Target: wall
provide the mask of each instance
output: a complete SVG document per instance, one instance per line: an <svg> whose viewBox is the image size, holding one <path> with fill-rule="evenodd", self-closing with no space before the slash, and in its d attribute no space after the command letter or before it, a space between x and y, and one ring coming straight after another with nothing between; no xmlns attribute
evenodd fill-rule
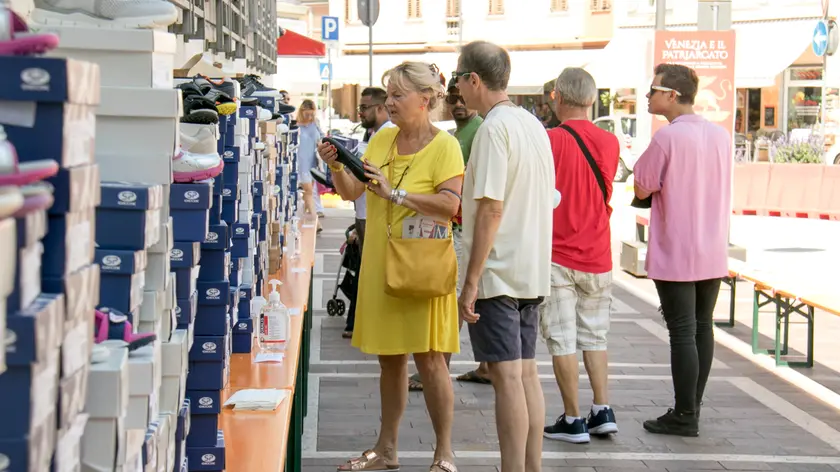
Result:
<svg viewBox="0 0 840 472"><path fill-rule="evenodd" d="M822 12L821 0L732 0L732 21L765 20L806 17L821 16ZM617 26L649 26L655 24L655 6L650 5L650 0L621 0L614 1ZM667 0L667 7L666 24L670 25L681 24L694 24L697 20L698 0Z"/></svg>

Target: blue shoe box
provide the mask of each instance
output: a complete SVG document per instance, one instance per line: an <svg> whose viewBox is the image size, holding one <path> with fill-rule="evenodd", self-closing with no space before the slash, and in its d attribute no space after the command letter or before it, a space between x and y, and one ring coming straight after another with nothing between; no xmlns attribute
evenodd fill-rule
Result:
<svg viewBox="0 0 840 472"><path fill-rule="evenodd" d="M159 238L159 211L163 204L163 188L159 185L148 185L120 182L101 182L101 201L96 211L96 243L101 247L135 250L150 248Z"/></svg>
<svg viewBox="0 0 840 472"><path fill-rule="evenodd" d="M176 299L189 299L197 289L197 282L200 266L195 267L179 268L172 270L176 278Z"/></svg>
<svg viewBox="0 0 840 472"><path fill-rule="evenodd" d="M269 192L266 191L266 182L260 179L255 179L252 185L252 195L256 197L267 195Z"/></svg>
<svg viewBox="0 0 840 472"><path fill-rule="evenodd" d="M241 317L238 322L233 325L232 331L234 335L250 334L254 332L254 319L250 318Z"/></svg>
<svg viewBox="0 0 840 472"><path fill-rule="evenodd" d="M60 366L58 350L53 349L44 361L27 365L9 365L4 373L0 377L0 390L4 399L0 404L0 415L4 420L0 425L0 440L23 440L35 428L39 427L43 421L45 405L57 405L59 388L59 370ZM51 428L55 429L57 420L53 411Z"/></svg>
<svg viewBox="0 0 840 472"><path fill-rule="evenodd" d="M196 336L221 336L229 331L228 327L229 305L200 305L197 308L193 330Z"/></svg>
<svg viewBox="0 0 840 472"><path fill-rule="evenodd" d="M225 161L223 171L224 178L227 185L230 185L234 182L238 182L238 176L240 165L240 161L235 161L231 159L230 161Z"/></svg>
<svg viewBox="0 0 840 472"><path fill-rule="evenodd" d="M63 167L72 167L94 163L95 133L96 127L95 112L100 100L99 66L94 63L68 59L21 56L0 56L0 70L4 71L0 79L0 101L30 102L34 120L25 126L4 125L9 141L15 145L19 162L25 162L52 158Z"/></svg>
<svg viewBox="0 0 840 472"><path fill-rule="evenodd" d="M202 243L185 241L174 242L173 248L170 252L170 265L172 269L189 268L195 267L199 265L201 261L201 248Z"/></svg>
<svg viewBox="0 0 840 472"><path fill-rule="evenodd" d="M49 215L47 220L47 233L42 241L43 247L43 253L41 259L41 273L42 277L60 278L79 269L84 266L90 264L94 260L96 218L93 209L61 215ZM145 242L144 236L141 232L137 239Z"/></svg>
<svg viewBox="0 0 840 472"><path fill-rule="evenodd" d="M188 437L187 455L187 459L189 463L189 470L197 472L216 472L225 470L225 444L222 430L218 430L215 444L211 446L198 446L194 447L189 445L189 439ZM211 415L202 415L206 417Z"/></svg>
<svg viewBox="0 0 840 472"><path fill-rule="evenodd" d="M200 415L220 415L222 408L222 398L221 391L217 390L202 391L196 390L187 390L185 396L189 401L189 415L193 418Z"/></svg>
<svg viewBox="0 0 840 472"><path fill-rule="evenodd" d="M41 472L49 469L51 462L52 451L45 450L45 444L51 444L56 434L56 414L54 410L28 433L9 438L0 438L0 454L8 459L9 467L2 472Z"/></svg>
<svg viewBox="0 0 840 472"><path fill-rule="evenodd" d="M250 303L254 295L254 291L252 286L248 284L240 284L238 288L239 290L239 299L237 305L239 314L241 318L249 318L252 316L250 307Z"/></svg>
<svg viewBox="0 0 840 472"><path fill-rule="evenodd" d="M229 365L227 360L224 361L202 362L189 361L189 374L187 377L187 390L222 390L227 384L229 376ZM194 427L193 430L198 429Z"/></svg>
<svg viewBox="0 0 840 472"><path fill-rule="evenodd" d="M175 440L177 443L185 440L190 431L191 408L192 402L188 391L181 407L176 421Z"/></svg>
<svg viewBox="0 0 840 472"><path fill-rule="evenodd" d="M209 224L209 210L212 204L211 196L213 191L211 180L206 182L183 184L172 184L170 192L170 205L174 228L173 234L176 241L196 241L201 242L205 240Z"/></svg>
<svg viewBox="0 0 840 472"><path fill-rule="evenodd" d="M203 251L201 268L199 274L198 281L202 282L225 281L229 280L231 251L207 250Z"/></svg>
<svg viewBox="0 0 840 472"><path fill-rule="evenodd" d="M219 133L222 134L226 134L227 130L228 122L233 118L235 118L235 114L231 114L233 115L219 115Z"/></svg>
<svg viewBox="0 0 840 472"><path fill-rule="evenodd" d="M267 205L264 196L253 196L253 211L256 213L261 213L267 209Z"/></svg>
<svg viewBox="0 0 840 472"><path fill-rule="evenodd" d="M177 322L177 327L179 328L187 327L195 321L197 313L197 303L198 297L197 292L193 292L189 298L176 299L175 313Z"/></svg>
<svg viewBox="0 0 840 472"><path fill-rule="evenodd" d="M247 240L249 238L251 227L250 222L239 222L232 225L232 234L231 236L234 240L234 245L237 239L243 239Z"/></svg>
<svg viewBox="0 0 840 472"><path fill-rule="evenodd" d="M17 249L21 249L27 247L31 247L36 244L41 242L47 232L48 226L46 211L32 211L24 217L16 218Z"/></svg>
<svg viewBox="0 0 840 472"><path fill-rule="evenodd" d="M267 97L259 96L258 99L260 106L261 107L271 112L275 112L276 102L276 97Z"/></svg>
<svg viewBox="0 0 840 472"><path fill-rule="evenodd" d="M229 226L223 221L217 224L212 224L209 226L207 235L204 242L201 243L201 251L226 251L230 249L231 244Z"/></svg>
<svg viewBox="0 0 840 472"><path fill-rule="evenodd" d="M147 254L145 250L133 251L123 250L97 249L95 257L100 266L100 297L99 304L125 313L133 311L139 307L143 300L143 293L145 285L145 271L147 264Z"/></svg>
<svg viewBox="0 0 840 472"><path fill-rule="evenodd" d="M232 353L239 354L252 353L253 338L253 334L249 333L234 333L232 336Z"/></svg>
<svg viewBox="0 0 840 472"><path fill-rule="evenodd" d="M36 300L23 310L13 313L8 313L6 319L6 331L14 333L16 341L12 344L6 344L5 363L9 366L28 366L34 363L46 361L49 353L59 347L64 337L65 299L63 294L40 294Z"/></svg>
<svg viewBox="0 0 840 472"><path fill-rule="evenodd" d="M226 222L229 225L236 223L238 219L239 207L239 201L232 198L223 201L222 212L222 220Z"/></svg>
<svg viewBox="0 0 840 472"><path fill-rule="evenodd" d="M204 362L217 362L224 361L228 358L229 330L224 328L225 334L213 336L199 335L195 335L193 344L189 353L189 361L201 363Z"/></svg>
<svg viewBox="0 0 840 472"><path fill-rule="evenodd" d="M223 135L225 147L234 146L236 142L235 137L235 126L229 126L228 129L230 132Z"/></svg>
<svg viewBox="0 0 840 472"><path fill-rule="evenodd" d="M249 256L248 245L248 241L247 237L245 238L234 238L233 241L232 250L231 248L232 257L237 258L246 258Z"/></svg>
<svg viewBox="0 0 840 472"><path fill-rule="evenodd" d="M191 430L186 439L187 452L190 448L203 447L212 447L216 442L217 432L218 428L219 414L193 414L191 411ZM189 389L186 394L189 394Z"/></svg>
<svg viewBox="0 0 840 472"><path fill-rule="evenodd" d="M56 175L45 180L54 186L54 203L48 210L49 214L58 215L93 208L99 205L101 199L99 165L92 164L77 167L60 169Z"/></svg>
<svg viewBox="0 0 840 472"><path fill-rule="evenodd" d="M230 164L239 163L241 155L240 147L236 146L230 146L225 148L224 152L221 154L226 166L229 162Z"/></svg>
<svg viewBox="0 0 840 472"><path fill-rule="evenodd" d="M223 197L220 193L220 195L214 195L212 198L212 205L209 211L209 225L219 224L222 220Z"/></svg>
<svg viewBox="0 0 840 472"><path fill-rule="evenodd" d="M220 174L215 177L211 179L213 187L213 196L221 195L222 190L225 184L223 174Z"/></svg>
<svg viewBox="0 0 840 472"><path fill-rule="evenodd" d="M243 106L239 108L238 114L239 118L245 118L251 121L256 121L259 115L258 111L256 106Z"/></svg>
<svg viewBox="0 0 840 472"><path fill-rule="evenodd" d="M210 282L202 281L197 282L198 294L198 306L204 306L206 305L211 306L217 305L228 306L230 303L230 282L226 280Z"/></svg>

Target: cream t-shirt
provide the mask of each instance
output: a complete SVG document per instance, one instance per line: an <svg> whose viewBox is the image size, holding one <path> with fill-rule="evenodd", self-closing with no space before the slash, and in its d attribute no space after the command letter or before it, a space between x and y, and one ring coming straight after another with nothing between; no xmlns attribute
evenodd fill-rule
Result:
<svg viewBox="0 0 840 472"><path fill-rule="evenodd" d="M550 295L553 205L555 186L555 169L549 140L543 125L524 108L500 104L490 111L477 132L465 173L462 204L463 224L463 241L466 259L471 254L475 232L476 216L479 200L486 198L503 202L504 208L498 232L478 285L478 299L485 299L506 295L514 298L527 299Z"/></svg>

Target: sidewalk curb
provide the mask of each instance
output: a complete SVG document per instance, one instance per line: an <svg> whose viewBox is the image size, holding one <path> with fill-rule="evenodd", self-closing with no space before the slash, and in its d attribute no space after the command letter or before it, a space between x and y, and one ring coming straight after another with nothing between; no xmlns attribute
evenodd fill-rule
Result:
<svg viewBox="0 0 840 472"><path fill-rule="evenodd" d="M770 372L823 402L836 410L840 411L840 395L817 382L790 368L777 368L773 359L769 357L754 355L751 346L719 328L714 326L714 334L716 342L727 348L765 370ZM654 307L659 307L659 300L657 296L619 278L614 278L612 283Z"/></svg>

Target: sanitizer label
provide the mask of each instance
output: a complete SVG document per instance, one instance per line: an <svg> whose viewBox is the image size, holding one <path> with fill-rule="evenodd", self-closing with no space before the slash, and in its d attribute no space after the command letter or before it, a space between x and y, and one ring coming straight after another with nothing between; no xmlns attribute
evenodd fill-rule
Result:
<svg viewBox="0 0 840 472"><path fill-rule="evenodd" d="M266 314L263 318L262 325L262 338L264 343L282 343L286 342L288 324L284 323L281 316Z"/></svg>

